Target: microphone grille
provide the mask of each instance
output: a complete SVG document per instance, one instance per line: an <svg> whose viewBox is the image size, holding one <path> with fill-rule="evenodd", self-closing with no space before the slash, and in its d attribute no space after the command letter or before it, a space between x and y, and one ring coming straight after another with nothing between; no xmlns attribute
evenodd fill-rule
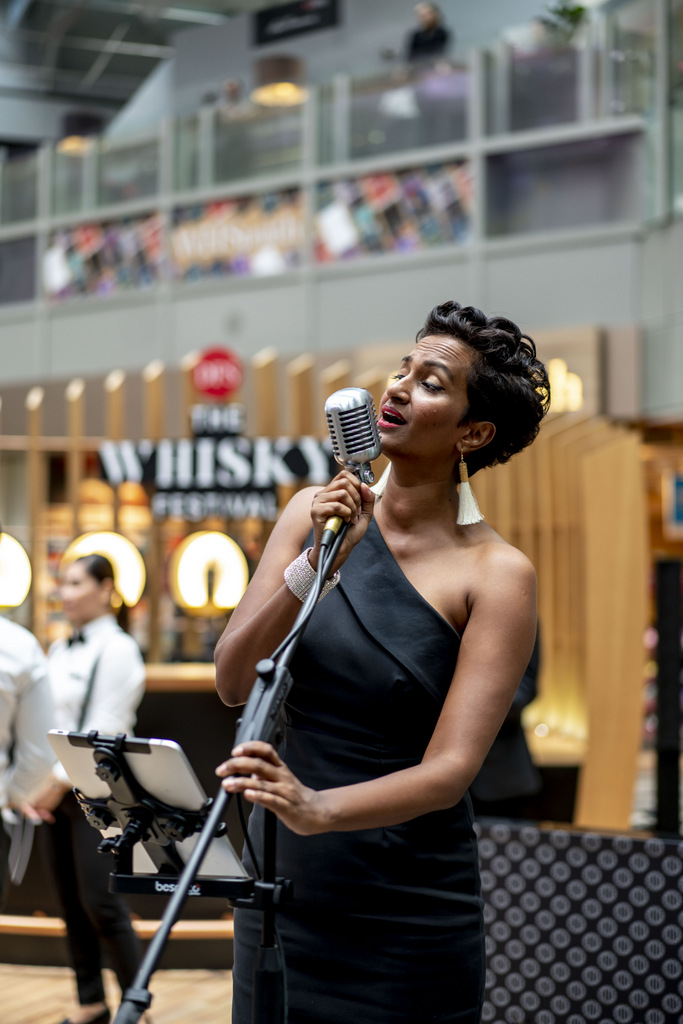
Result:
<svg viewBox="0 0 683 1024"><path fill-rule="evenodd" d="M332 443L334 458L340 465L357 468L377 458L381 453L381 443L374 403L371 393L363 388L346 388L334 393L326 402L325 413Z"/></svg>
<svg viewBox="0 0 683 1024"><path fill-rule="evenodd" d="M348 458L357 453L363 453L377 445L378 435L376 425L376 415L374 401L369 405L353 409L337 410L339 437L333 416L328 411L327 416L328 427L330 431L334 455Z"/></svg>

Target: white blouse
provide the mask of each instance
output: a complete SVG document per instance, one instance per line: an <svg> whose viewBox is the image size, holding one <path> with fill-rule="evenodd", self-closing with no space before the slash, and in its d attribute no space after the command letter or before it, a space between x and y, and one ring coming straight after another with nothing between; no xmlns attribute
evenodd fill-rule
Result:
<svg viewBox="0 0 683 1024"><path fill-rule="evenodd" d="M91 673L96 662L95 676L84 720L80 728L83 733L94 729L107 736L122 733L132 736L136 720L137 709L144 693L145 683L145 667L139 648L134 640L118 626L114 615L108 614L88 623L82 628L83 641L70 644L65 640L58 640L50 648L48 655L48 671L55 709L54 728L71 732L77 729ZM68 785L69 779L61 764L57 763L53 770L54 775Z"/></svg>

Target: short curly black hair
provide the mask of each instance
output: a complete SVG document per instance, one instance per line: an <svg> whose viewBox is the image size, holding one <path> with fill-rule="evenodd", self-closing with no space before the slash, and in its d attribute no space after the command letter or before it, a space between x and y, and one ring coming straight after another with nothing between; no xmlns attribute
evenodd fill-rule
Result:
<svg viewBox="0 0 683 1024"><path fill-rule="evenodd" d="M465 421L488 421L496 426L495 436L487 445L469 454L467 460L469 475L485 467L507 462L511 456L522 450L534 440L550 404L550 385L545 366L537 359L535 344L515 323L502 316L487 317L480 309L453 301L448 301L433 308L416 336L416 342L428 336L443 336L455 338L470 347L476 355L472 362L467 383L468 405Z"/></svg>

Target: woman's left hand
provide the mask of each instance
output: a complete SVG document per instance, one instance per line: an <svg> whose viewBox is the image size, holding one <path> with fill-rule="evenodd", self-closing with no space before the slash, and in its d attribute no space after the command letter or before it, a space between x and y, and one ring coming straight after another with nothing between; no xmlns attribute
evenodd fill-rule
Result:
<svg viewBox="0 0 683 1024"><path fill-rule="evenodd" d="M234 748L230 759L217 767L216 774L223 779L222 786L229 793L241 793L251 802L272 811L292 831L301 835L310 835L325 831L322 809L322 794L303 785L288 768L271 745L261 741L249 741Z"/></svg>

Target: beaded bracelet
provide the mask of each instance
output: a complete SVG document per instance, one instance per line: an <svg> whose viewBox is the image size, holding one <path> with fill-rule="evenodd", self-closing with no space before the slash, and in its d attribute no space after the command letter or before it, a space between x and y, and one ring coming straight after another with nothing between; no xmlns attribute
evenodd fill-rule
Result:
<svg viewBox="0 0 683 1024"><path fill-rule="evenodd" d="M284 574L285 583L292 593L303 603L316 578L316 572L312 567L308 559L308 555L312 548L308 548L304 551L285 569ZM318 600L322 600L330 590L336 586L340 579L340 572L338 569L331 577L326 580Z"/></svg>

